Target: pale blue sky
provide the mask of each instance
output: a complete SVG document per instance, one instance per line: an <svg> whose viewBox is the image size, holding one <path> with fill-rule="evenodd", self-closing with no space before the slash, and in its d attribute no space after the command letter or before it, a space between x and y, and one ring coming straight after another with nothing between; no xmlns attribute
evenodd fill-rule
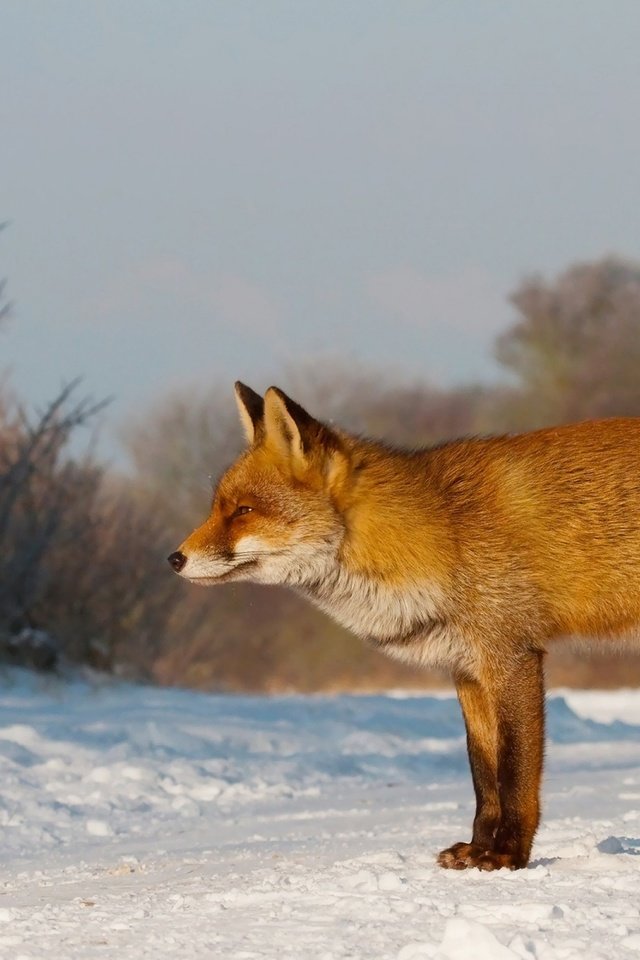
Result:
<svg viewBox="0 0 640 960"><path fill-rule="evenodd" d="M511 316L505 297L525 273L555 273L574 261L613 252L640 259L640 4L635 0L319 0L4 0L2 7L0 217L12 222L0 239L0 269L17 304L15 319L0 337L0 368L10 364L21 393L40 403L64 380L81 373L93 395L116 394L109 420L114 424L174 387L245 379L260 388L279 380L284 366L321 355L339 355L411 379L422 377L442 383L492 376L491 341Z"/></svg>

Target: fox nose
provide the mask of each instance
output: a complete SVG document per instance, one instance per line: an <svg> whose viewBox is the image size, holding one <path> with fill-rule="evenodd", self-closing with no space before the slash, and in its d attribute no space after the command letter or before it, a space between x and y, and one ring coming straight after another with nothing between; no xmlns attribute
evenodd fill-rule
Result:
<svg viewBox="0 0 640 960"><path fill-rule="evenodd" d="M177 572L180 572L183 568L187 560L187 556L178 551L171 553L167 559L172 568Z"/></svg>

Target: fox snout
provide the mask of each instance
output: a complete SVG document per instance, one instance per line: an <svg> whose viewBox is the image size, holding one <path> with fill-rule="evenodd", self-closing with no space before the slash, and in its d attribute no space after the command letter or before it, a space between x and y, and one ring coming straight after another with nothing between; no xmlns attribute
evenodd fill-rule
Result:
<svg viewBox="0 0 640 960"><path fill-rule="evenodd" d="M166 558L175 573L189 581L203 586L226 582L232 580L260 579L267 574L264 569L259 569L270 555L270 551L253 538L246 537L234 545L215 545L208 541L202 542L203 537L202 528L199 528L175 551Z"/></svg>

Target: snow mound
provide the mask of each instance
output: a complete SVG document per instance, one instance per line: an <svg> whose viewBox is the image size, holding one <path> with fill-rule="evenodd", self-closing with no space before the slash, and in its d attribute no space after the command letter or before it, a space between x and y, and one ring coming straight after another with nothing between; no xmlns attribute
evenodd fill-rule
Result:
<svg viewBox="0 0 640 960"><path fill-rule="evenodd" d="M4 869L0 894L0 957L107 958L286 957L314 960L391 957L406 960L605 958L639 954L640 912L636 904L640 867L640 693L566 693L549 699L545 815L529 870L491 874L440 871L433 860L439 848L468 837L473 807L462 720L454 697L231 697L121 684L63 683L12 670L0 683L0 852Z"/></svg>

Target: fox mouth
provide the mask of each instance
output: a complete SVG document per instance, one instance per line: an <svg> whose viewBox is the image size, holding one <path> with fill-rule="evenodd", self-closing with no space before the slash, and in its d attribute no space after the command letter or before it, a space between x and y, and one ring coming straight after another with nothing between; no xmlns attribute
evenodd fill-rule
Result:
<svg viewBox="0 0 640 960"><path fill-rule="evenodd" d="M248 570L258 565L258 559L251 559L240 562L230 569L218 575L208 576L201 576L187 577L191 583L203 586L219 584L231 579L240 571Z"/></svg>

